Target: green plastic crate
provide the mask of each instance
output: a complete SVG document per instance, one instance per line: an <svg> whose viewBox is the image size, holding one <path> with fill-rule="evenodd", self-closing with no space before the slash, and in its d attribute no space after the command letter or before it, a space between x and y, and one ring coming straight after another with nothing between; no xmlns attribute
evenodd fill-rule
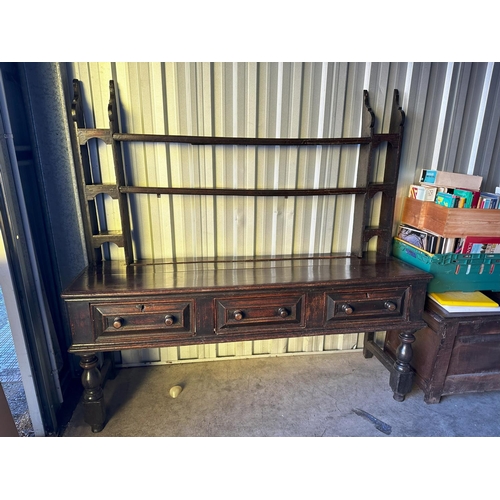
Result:
<svg viewBox="0 0 500 500"><path fill-rule="evenodd" d="M394 237L393 246L393 255L403 261L434 275L428 286L428 292L465 291L500 291L500 254L456 254L452 253L442 254L431 254Z"/></svg>

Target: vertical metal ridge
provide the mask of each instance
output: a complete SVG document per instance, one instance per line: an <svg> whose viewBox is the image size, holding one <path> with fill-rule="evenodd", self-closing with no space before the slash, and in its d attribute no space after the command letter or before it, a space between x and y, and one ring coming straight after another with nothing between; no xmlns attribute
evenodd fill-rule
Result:
<svg viewBox="0 0 500 500"><path fill-rule="evenodd" d="M253 137L357 136L361 130L362 92L366 88L377 117L376 132L386 132L394 88L398 88L408 117L403 144L396 211L396 220L409 185L414 182L421 168L480 173L487 181L484 187L491 190L500 182L500 174L495 166L500 160L500 143L498 119L500 115L499 63L313 62L223 62L95 63L67 63L68 74L83 81L86 118L96 127L107 127L108 82L111 78L117 82L121 129L126 132L145 132L148 127L171 134L238 135ZM134 248L136 255L147 258L234 256L243 252L248 257L284 253L343 252L351 249L350 225L354 201L351 197L241 199L234 197L197 197L130 195L134 205ZM226 148L207 146L172 145L146 146L126 146L126 176L134 181L140 178L150 185L185 186L193 185L255 187L295 187L344 185L354 179L358 152L357 147L327 148ZM207 346L177 350L162 350L161 359L185 360L345 349L360 344L360 335L354 335L241 343L223 349ZM96 143L91 150L95 177L106 181L113 174L108 148ZM114 228L118 215L112 199L98 200L107 211L101 221L102 227ZM370 221L377 220L380 205L375 201ZM385 147L375 152L378 162L385 162ZM109 248L108 258L120 258L121 250Z"/></svg>
<svg viewBox="0 0 500 500"><path fill-rule="evenodd" d="M475 170L479 144L482 131L484 124L484 118L486 109L486 105L489 95L493 71L493 63L488 63L482 89L480 102L474 132L471 154L466 174L473 175Z"/></svg>
<svg viewBox="0 0 500 500"><path fill-rule="evenodd" d="M438 169L439 160L445 125L446 113L450 97L450 93L454 66L453 63L448 63L447 66L446 75L444 83L440 109L438 117L438 120L434 150L430 166L430 169L434 170Z"/></svg>

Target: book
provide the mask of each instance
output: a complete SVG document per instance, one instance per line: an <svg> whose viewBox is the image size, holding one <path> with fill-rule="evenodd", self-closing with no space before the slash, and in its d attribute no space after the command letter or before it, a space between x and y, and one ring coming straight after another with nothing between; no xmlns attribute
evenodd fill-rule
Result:
<svg viewBox="0 0 500 500"><path fill-rule="evenodd" d="M457 239L454 252L456 254L464 253L462 251L464 247L465 239L466 238L457 238L456 241Z"/></svg>
<svg viewBox="0 0 500 500"><path fill-rule="evenodd" d="M434 201L437 191L436 187L421 185L416 185L414 184L410 186L409 193L409 197L410 197L424 201Z"/></svg>
<svg viewBox="0 0 500 500"><path fill-rule="evenodd" d="M432 254L438 254L442 253L442 250L445 238L440 235L427 230L427 234L426 245L425 250Z"/></svg>
<svg viewBox="0 0 500 500"><path fill-rule="evenodd" d="M435 203L442 206L449 208L456 208L456 204L458 203L458 198L454 195L450 193L440 192L436 194Z"/></svg>
<svg viewBox="0 0 500 500"><path fill-rule="evenodd" d="M435 302L442 308L448 312L452 314L461 314L459 315L467 314L471 314L475 315L482 314L500 314L500 306L495 307L473 306L454 306L441 304L435 299L428 294L429 299Z"/></svg>
<svg viewBox="0 0 500 500"><path fill-rule="evenodd" d="M430 293L427 295L439 304L443 306L454 306L477 307L489 308L494 307L500 307L499 304L488 297L483 293L479 291L470 292L450 291L448 292L434 293Z"/></svg>
<svg viewBox="0 0 500 500"><path fill-rule="evenodd" d="M448 253L454 253L457 245L457 238L443 238L443 244L442 248L441 253L445 254Z"/></svg>
<svg viewBox="0 0 500 500"><path fill-rule="evenodd" d="M441 253L445 239L440 235L426 230L422 230L406 224L400 224L398 227L398 231L396 237L399 239L431 254Z"/></svg>
<svg viewBox="0 0 500 500"><path fill-rule="evenodd" d="M418 248L425 250L427 245L427 232L413 227L405 224L400 224L398 228L397 237L402 240L409 243Z"/></svg>
<svg viewBox="0 0 500 500"><path fill-rule="evenodd" d="M492 193L485 192L481 192L479 198L479 203L478 208L491 209L495 209L500 208L500 195Z"/></svg>
<svg viewBox="0 0 500 500"><path fill-rule="evenodd" d="M475 191L479 191L482 183L482 177L473 175L463 174L425 169L421 169L420 182L422 183L440 186L449 186L449 187L466 189Z"/></svg>
<svg viewBox="0 0 500 500"><path fill-rule="evenodd" d="M453 194L459 197L464 202L459 203L459 207L457 208L472 208L472 206L474 199L474 192L469 190L459 189L454 189Z"/></svg>
<svg viewBox="0 0 500 500"><path fill-rule="evenodd" d="M500 253L500 237L488 236L466 236L463 246L460 253L467 254L489 254Z"/></svg>

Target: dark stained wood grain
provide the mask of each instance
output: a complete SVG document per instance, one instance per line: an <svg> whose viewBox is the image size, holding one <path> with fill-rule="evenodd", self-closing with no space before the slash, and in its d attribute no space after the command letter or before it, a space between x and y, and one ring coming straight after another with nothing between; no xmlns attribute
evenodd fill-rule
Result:
<svg viewBox="0 0 500 500"><path fill-rule="evenodd" d="M390 384L396 400L402 401L411 388L414 373L411 367L413 332L425 326L422 318L427 286L432 275L389 257L405 114L399 105L399 93L395 89L391 117L390 134L375 134L375 115L370 105L368 91L364 90L360 137L336 138L262 138L179 136L123 133L118 130L118 110L114 82L110 81L109 130L86 129L83 119L80 83L75 80L73 144L86 238L89 265L62 294L67 306L71 325L72 341L69 351L81 356L86 418L93 431L101 430L105 420L104 403L96 353L121 350L318 335L369 332L364 352L365 357L376 356L390 372ZM329 255L218 259L179 260L167 262L134 262L128 198L129 193L178 195L287 196L351 195L355 198L352 233L351 255ZM120 143L130 141L253 147L324 147L355 146L360 152L353 186L312 189L235 189L126 185ZM116 182L105 185L93 185L86 142L97 139L112 147ZM104 192L119 201L121 230L116 233L98 231L95 198ZM393 359L373 342L373 331L391 330L400 333ZM101 244L113 242L124 249L124 262L102 262ZM385 143L387 149L383 182L375 182L377 149ZM382 210L378 225L372 227L371 211L377 194L382 197ZM370 240L377 236L377 253L366 253Z"/></svg>
<svg viewBox="0 0 500 500"><path fill-rule="evenodd" d="M500 390L500 314L450 314L433 302L428 300L423 316L426 326L415 333L416 340L413 345L413 356L411 364L416 372L416 381L424 392L424 400L428 403L438 403L443 396L471 392L479 392ZM388 330L385 345L387 352L394 356L398 343L398 332ZM488 293L495 300L500 301L500 293Z"/></svg>
<svg viewBox="0 0 500 500"><path fill-rule="evenodd" d="M373 283L394 285L419 280L427 281L430 275L396 259L382 257L369 253L365 258L350 257L330 259L317 258L287 259L272 261L185 263L156 264L126 267L122 262L105 262L100 266L85 269L63 293L63 298L69 300L81 297L111 297L116 295L129 296L145 293L152 295L164 295L179 293L180 291L197 293L235 287L239 290L264 289L268 290L295 285L306 287L328 286L333 289L337 286L346 286L355 287L361 284Z"/></svg>
<svg viewBox="0 0 500 500"><path fill-rule="evenodd" d="M73 323L73 339L72 352L96 352L100 351L300 336L364 332L369 324L372 331L389 328L411 330L424 326L421 318L427 283L432 276L395 259L373 255L360 260L356 257L328 259L285 259L255 263L237 262L127 266L112 262L86 269L64 293ZM172 325L165 324L165 317L168 313L176 319Z"/></svg>

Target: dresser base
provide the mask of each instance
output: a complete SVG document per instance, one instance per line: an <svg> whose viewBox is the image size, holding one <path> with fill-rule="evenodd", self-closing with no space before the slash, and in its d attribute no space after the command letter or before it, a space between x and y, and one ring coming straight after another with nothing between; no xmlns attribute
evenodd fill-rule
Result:
<svg viewBox="0 0 500 500"><path fill-rule="evenodd" d="M254 263L244 262L157 266L125 267L114 264L84 271L64 293L72 325L73 341L69 351L80 356L84 391L85 419L95 433L101 431L106 420L102 381L113 368L109 358L99 370L96 354L125 350L325 335L383 331L390 329L398 332L399 345L393 359L373 342L374 333L368 333L364 349L365 358L376 356L390 372L389 382L396 401L403 401L412 386L414 373L411 367L413 333L425 325L421 318L429 274L394 259L369 255L365 258L349 257L333 259L284 259L278 262Z"/></svg>

